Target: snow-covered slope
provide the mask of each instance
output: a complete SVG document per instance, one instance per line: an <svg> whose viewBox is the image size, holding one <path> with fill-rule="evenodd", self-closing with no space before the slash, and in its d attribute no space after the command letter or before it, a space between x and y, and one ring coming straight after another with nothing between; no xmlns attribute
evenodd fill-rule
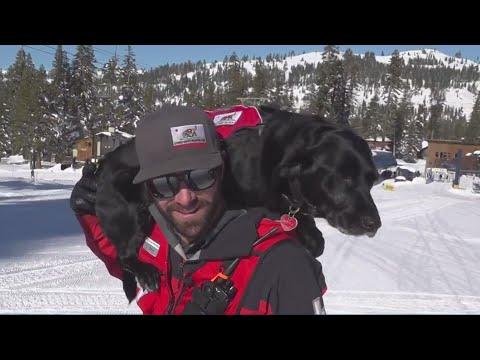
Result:
<svg viewBox="0 0 480 360"><path fill-rule="evenodd" d="M459 72L468 68L473 67L473 71L480 72L479 64L469 59L452 57L434 49L413 49L410 51L405 51L398 53L406 65L411 61L414 62L419 59L426 61L428 60L429 64L416 65L425 68L449 68ZM480 81L464 84L463 82L459 87L453 84L450 88L445 89L445 100L444 105L454 109L461 110L468 120L471 114L476 94L470 91L472 86L480 89ZM273 60L265 64L269 67L275 67L281 70L285 70L287 80L292 68L298 65L303 65L310 64L315 66L319 63L323 62L322 56L324 52L312 52L304 54L286 57L285 59ZM412 102L415 108L418 108L419 104L425 104L429 109L430 103L431 88L423 87L416 90L412 97ZM371 87L367 89L364 85L360 85L355 94L355 105L358 106L364 101L368 104L376 93ZM294 95L297 99L295 104L295 108L300 109L304 103L303 98L309 92L306 86L294 84L292 90ZM241 63L244 69L253 76L255 73L255 65L257 60L241 61ZM223 64L223 68L231 64L218 62L216 63L208 63L209 74L213 75L217 73L219 64ZM391 55L385 56L375 55L376 61L383 64L390 64ZM383 91L383 86L377 86L377 90L380 95ZM191 79L195 74L195 72L191 72L186 75ZM340 52L339 58L343 59L344 52ZM366 54L353 54L364 58ZM158 84L162 88L166 84ZM226 84L218 84L217 85L223 86ZM180 100L176 97L175 101Z"/></svg>

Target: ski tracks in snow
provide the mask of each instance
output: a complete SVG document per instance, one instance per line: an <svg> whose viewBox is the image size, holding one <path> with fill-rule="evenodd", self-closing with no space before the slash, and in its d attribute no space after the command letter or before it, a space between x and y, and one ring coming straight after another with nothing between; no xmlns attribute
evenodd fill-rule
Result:
<svg viewBox="0 0 480 360"><path fill-rule="evenodd" d="M0 313L6 314L10 313L39 314L139 314L136 304L128 305L119 280L110 278L102 262L91 254L84 253L67 256L50 256L39 263L38 256L36 261L29 256L1 262L0 279Z"/></svg>
<svg viewBox="0 0 480 360"><path fill-rule="evenodd" d="M480 296L468 296L437 294L423 293L393 292L355 291L339 291L329 290L328 297L324 298L327 311L330 314L402 314L406 315L411 314L477 314L480 307Z"/></svg>

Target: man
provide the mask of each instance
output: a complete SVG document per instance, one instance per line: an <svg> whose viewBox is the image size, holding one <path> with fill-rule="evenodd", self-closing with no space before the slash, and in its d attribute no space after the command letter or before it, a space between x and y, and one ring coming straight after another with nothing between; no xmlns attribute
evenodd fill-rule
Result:
<svg viewBox="0 0 480 360"><path fill-rule="evenodd" d="M188 107L168 107L151 114L138 124L136 132L136 150L141 168L132 182L145 185L152 199L150 210L157 223L139 251L139 260L154 265L160 273L159 290L138 289L137 304L146 314L324 314L322 295L326 289L321 264L297 242L293 222L286 225L279 220L280 216L261 208L242 210L229 210L220 190L225 171L224 157L214 123L202 110ZM71 206L84 230L88 245L97 256L104 261L110 273L121 279L123 272L115 262L116 251L103 234L94 213L94 184L91 170L84 169L84 178L78 182L72 193Z"/></svg>

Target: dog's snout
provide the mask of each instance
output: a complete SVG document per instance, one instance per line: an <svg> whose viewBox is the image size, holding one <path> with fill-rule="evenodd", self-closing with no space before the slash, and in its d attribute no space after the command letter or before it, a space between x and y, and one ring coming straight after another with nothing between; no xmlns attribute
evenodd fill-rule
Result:
<svg viewBox="0 0 480 360"><path fill-rule="evenodd" d="M375 230L379 227L379 220L371 216L364 216L361 218L362 224L362 226L366 229L370 231Z"/></svg>

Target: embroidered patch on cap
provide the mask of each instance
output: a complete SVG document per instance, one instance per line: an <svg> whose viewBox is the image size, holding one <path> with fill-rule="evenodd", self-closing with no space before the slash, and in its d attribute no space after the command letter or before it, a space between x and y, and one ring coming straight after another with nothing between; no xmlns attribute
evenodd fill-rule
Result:
<svg viewBox="0 0 480 360"><path fill-rule="evenodd" d="M238 111L234 112L216 115L213 120L215 125L217 126L230 125L234 125L242 115L242 111Z"/></svg>
<svg viewBox="0 0 480 360"><path fill-rule="evenodd" d="M195 124L193 125L187 125L176 127L172 127L171 130L172 138L174 147L197 146L206 146L207 144L203 124Z"/></svg>
<svg viewBox="0 0 480 360"><path fill-rule="evenodd" d="M143 245L143 248L150 254L155 257L157 256L160 246L158 243L148 237L147 237Z"/></svg>

